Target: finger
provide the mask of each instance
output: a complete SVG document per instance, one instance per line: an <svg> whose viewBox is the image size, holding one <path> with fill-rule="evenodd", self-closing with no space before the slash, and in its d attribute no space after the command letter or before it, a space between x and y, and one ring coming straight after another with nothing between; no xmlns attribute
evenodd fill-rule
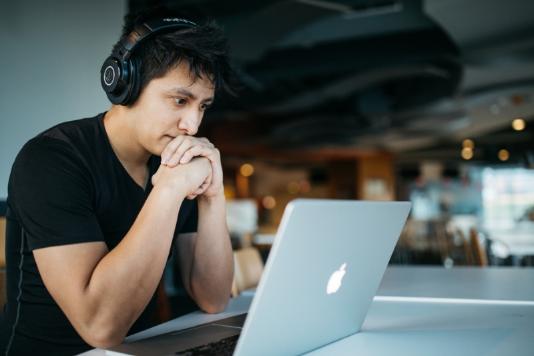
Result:
<svg viewBox="0 0 534 356"><path fill-rule="evenodd" d="M161 154L161 163L165 165L166 165L168 161L176 150L182 143L187 136L186 136L181 135L176 137L170 142L167 145L164 149Z"/></svg>
<svg viewBox="0 0 534 356"><path fill-rule="evenodd" d="M203 183L201 184L199 188L204 188L202 187L208 186L210 185L212 180L211 178L211 174L209 175L208 175Z"/></svg>
<svg viewBox="0 0 534 356"><path fill-rule="evenodd" d="M204 137L199 137L201 138L197 138L201 141L207 145L208 147L213 148L215 147L208 139Z"/></svg>
<svg viewBox="0 0 534 356"><path fill-rule="evenodd" d="M210 174L201 186L195 193L195 194L200 195L204 194L210 187L212 184L212 175Z"/></svg>
<svg viewBox="0 0 534 356"><path fill-rule="evenodd" d="M195 140L192 140L188 138L182 141L182 142L176 149L168 159L167 161L167 165L171 167L174 167L178 165L183 155L183 153L195 146L197 144Z"/></svg>
<svg viewBox="0 0 534 356"><path fill-rule="evenodd" d="M208 189L211 184L211 180L209 181L207 181L204 183L202 185L195 193L195 194L200 195L202 194Z"/></svg>
<svg viewBox="0 0 534 356"><path fill-rule="evenodd" d="M198 195L202 194L211 184L211 175L212 174L208 175L202 184L198 187L194 193Z"/></svg>
<svg viewBox="0 0 534 356"><path fill-rule="evenodd" d="M199 195L205 194L204 193L209 187L209 185L204 185L202 186L193 193L198 196Z"/></svg>
<svg viewBox="0 0 534 356"><path fill-rule="evenodd" d="M191 159L198 156L202 156L208 158L213 154L212 149L209 148L205 146L194 146L189 149L190 150L185 151L181 158L179 162L180 164L184 164L188 163Z"/></svg>
<svg viewBox="0 0 534 356"><path fill-rule="evenodd" d="M194 147L203 147L204 149L208 148L213 145L204 143L203 141L195 137L187 137L177 148L173 154L171 158L169 158L168 163L169 166L173 167L181 163L184 153ZM202 155L207 157L207 153L203 151L197 154L193 154L190 158L184 161L186 163L195 156Z"/></svg>

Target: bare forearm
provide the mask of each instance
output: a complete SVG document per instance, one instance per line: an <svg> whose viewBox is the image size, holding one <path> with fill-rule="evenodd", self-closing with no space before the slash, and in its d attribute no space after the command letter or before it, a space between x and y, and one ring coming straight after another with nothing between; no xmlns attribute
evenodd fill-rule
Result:
<svg viewBox="0 0 534 356"><path fill-rule="evenodd" d="M87 300L92 307L94 319L92 323L92 327L103 328L108 328L107 333L120 341L145 308L156 289L161 277L169 252L175 227L181 200L176 193L165 188L155 186L150 194L130 230L120 243L101 260L95 268L85 292Z"/></svg>
<svg viewBox="0 0 534 356"><path fill-rule="evenodd" d="M194 297L200 307L204 310L212 313L222 311L229 300L233 275L233 261L231 245L226 224L226 204L225 199L223 195L210 199L199 197L199 216L197 240L195 246L193 264L191 274L191 286Z"/></svg>

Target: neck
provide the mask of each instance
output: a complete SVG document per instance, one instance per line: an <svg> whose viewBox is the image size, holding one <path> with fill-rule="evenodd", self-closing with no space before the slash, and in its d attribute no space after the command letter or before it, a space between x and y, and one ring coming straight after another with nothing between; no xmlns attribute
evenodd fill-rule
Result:
<svg viewBox="0 0 534 356"><path fill-rule="evenodd" d="M117 105L113 105L110 110L106 113L103 121L105 129L112 147L116 155L125 166L135 167L146 166L151 154L138 142L133 125L134 121L131 113L127 107Z"/></svg>

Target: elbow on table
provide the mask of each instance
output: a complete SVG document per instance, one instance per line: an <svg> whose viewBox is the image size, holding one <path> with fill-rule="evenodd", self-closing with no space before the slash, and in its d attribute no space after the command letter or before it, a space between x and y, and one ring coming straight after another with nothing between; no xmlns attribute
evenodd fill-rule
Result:
<svg viewBox="0 0 534 356"><path fill-rule="evenodd" d="M110 325L111 326L100 327L96 327L96 326L88 328L82 333L80 335L84 340L86 342L92 347L104 349L116 346L122 343L127 333L120 328L116 326Z"/></svg>

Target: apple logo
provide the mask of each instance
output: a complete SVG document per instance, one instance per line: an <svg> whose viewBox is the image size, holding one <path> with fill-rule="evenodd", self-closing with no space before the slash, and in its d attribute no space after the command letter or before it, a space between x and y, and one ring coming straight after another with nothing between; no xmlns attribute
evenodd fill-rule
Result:
<svg viewBox="0 0 534 356"><path fill-rule="evenodd" d="M346 263L343 263L342 266L331 275L328 282L326 292L327 290L327 294L332 294L337 292L341 286L343 277L346 273Z"/></svg>

